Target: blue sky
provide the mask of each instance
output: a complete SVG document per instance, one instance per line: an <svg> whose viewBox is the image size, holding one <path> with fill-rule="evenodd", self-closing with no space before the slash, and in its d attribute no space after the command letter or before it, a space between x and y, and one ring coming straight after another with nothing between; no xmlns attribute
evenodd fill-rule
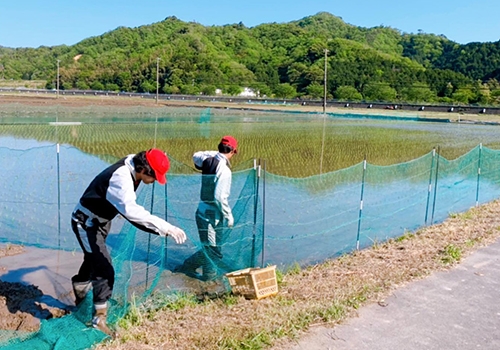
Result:
<svg viewBox="0 0 500 350"><path fill-rule="evenodd" d="M463 44L475 41L483 42L500 40L500 21L495 19L500 12L500 0L351 0L347 1L311 0L289 0L285 1L265 0L196 0L169 1L161 0L51 0L47 1L37 0L11 1L0 0L0 45L10 47L30 47L63 45L72 45L86 38L103 34L120 26L135 27L161 21L167 16L175 16L184 21L195 21L204 25L222 25L243 22L248 28L263 23L275 22L280 23L296 20L324 11L340 17L347 23L362 27L387 26L409 33L416 33L420 30L426 33L442 34L451 40Z"/></svg>

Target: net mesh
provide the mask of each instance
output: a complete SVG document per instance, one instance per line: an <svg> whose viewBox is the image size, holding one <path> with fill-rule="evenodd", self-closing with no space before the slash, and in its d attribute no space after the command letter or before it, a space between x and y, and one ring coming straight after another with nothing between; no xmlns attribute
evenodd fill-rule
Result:
<svg viewBox="0 0 500 350"><path fill-rule="evenodd" d="M283 176L267 171L267 163L263 160L244 159L234 166L230 202L236 223L232 229L224 229L221 247L223 254L222 260L215 263L217 275L249 267L276 265L283 269L297 264L306 266L392 238L428 225L442 221L452 213L462 212L477 204L491 201L500 195L500 152L483 146L477 146L456 159L448 160L437 149L408 162L385 166L362 162L344 169L301 178ZM211 149L223 133L208 109L197 113L189 111L162 118L137 110L137 114L143 118L140 123L132 123L125 117L108 118L102 110L80 111L79 120L84 124L74 124L69 112L58 110L55 122L52 109L45 115L23 114L14 107L6 120L27 122L1 125L5 143L18 148L0 146L5 181L0 184L0 242L34 247L45 251L70 253L60 265L75 265L74 275L81 261L81 252L70 226L70 215L83 191L94 176L129 150L140 150L147 144L170 150L178 145L188 158L193 154L192 143ZM137 193L137 201L154 214L183 229L188 237L186 244L177 245L171 240L139 231L121 217L115 218L107 242L116 272L116 280L107 323L116 324L127 312L133 303L143 303L152 298L166 303L180 293L203 291L205 282L175 271L186 259L202 248L196 224L195 215L200 195L201 175L189 164L169 155L172 164L166 185L141 186ZM88 326L93 311L90 293L77 311L61 318L42 320L40 331L29 333L0 331L0 347L12 349L86 349L106 338L104 334ZM70 291L70 274L61 279L57 274L52 283L66 284L62 291ZM95 114L120 123L87 125L89 121L95 122ZM230 117L223 115L218 123ZM188 146L179 146L181 139Z"/></svg>

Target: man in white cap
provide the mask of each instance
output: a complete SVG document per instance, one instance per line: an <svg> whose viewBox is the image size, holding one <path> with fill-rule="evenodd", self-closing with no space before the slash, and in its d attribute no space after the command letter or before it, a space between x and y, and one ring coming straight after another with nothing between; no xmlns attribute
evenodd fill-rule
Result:
<svg viewBox="0 0 500 350"><path fill-rule="evenodd" d="M106 244L106 239L110 230L112 219L119 214L135 226L144 231L162 236L170 236L179 244L185 242L186 236L183 230L150 213L136 202L136 191L141 182L151 185L155 180L164 185L166 181L166 174L170 166L169 160L166 154L157 148L129 155L107 168L94 178L80 199L72 215L72 228L84 253L84 260L77 274L71 278L77 306L81 303L91 288L93 289L94 314L92 325L112 337L116 336L108 327L106 323L107 313L107 303L112 294L114 283L115 273Z"/></svg>
<svg viewBox="0 0 500 350"><path fill-rule="evenodd" d="M199 278L206 281L214 280L217 276L217 266L222 257L221 243L223 227L233 228L234 218L228 200L230 194L232 175L230 168L230 159L237 153L238 143L234 137L227 135L222 138L218 146L218 151L203 151L197 152L192 156L196 168L202 171L202 179L200 200L196 214L196 221L202 248L185 260L183 264L173 271L182 272L191 277ZM201 266L203 275L198 275L196 271Z"/></svg>

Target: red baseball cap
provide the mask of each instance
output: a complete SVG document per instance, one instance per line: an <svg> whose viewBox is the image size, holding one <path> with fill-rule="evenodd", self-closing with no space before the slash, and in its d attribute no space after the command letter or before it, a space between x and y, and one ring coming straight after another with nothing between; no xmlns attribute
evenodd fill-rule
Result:
<svg viewBox="0 0 500 350"><path fill-rule="evenodd" d="M233 137L229 135L225 135L227 136L223 136L220 143L224 145L230 146L234 151L234 153L237 153L237 149L238 145L237 140Z"/></svg>
<svg viewBox="0 0 500 350"><path fill-rule="evenodd" d="M166 182L166 174L169 170L170 164L169 160L166 154L162 151L158 149L153 148L146 152L146 158L149 164L154 171L156 179L160 184L164 185Z"/></svg>

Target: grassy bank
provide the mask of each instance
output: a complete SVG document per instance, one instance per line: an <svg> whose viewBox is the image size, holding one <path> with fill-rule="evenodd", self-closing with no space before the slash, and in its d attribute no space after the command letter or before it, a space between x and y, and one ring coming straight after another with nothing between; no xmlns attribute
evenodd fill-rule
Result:
<svg viewBox="0 0 500 350"><path fill-rule="evenodd" d="M353 253L303 270L298 267L280 275L280 292L276 297L255 301L229 295L213 300L198 301L194 296L185 295L161 308L154 308L155 303L137 306L120 324L119 338L113 342L99 345L97 349L226 349L286 349L290 340L300 336L303 331L316 324L334 325L355 314L357 309L364 304L383 301L395 288L426 276L435 271L450 268L477 248L488 244L500 237L500 202L496 201L471 210L463 214L453 215L443 223L425 228L413 233L409 232L400 238L385 243L375 244L372 248Z"/></svg>

